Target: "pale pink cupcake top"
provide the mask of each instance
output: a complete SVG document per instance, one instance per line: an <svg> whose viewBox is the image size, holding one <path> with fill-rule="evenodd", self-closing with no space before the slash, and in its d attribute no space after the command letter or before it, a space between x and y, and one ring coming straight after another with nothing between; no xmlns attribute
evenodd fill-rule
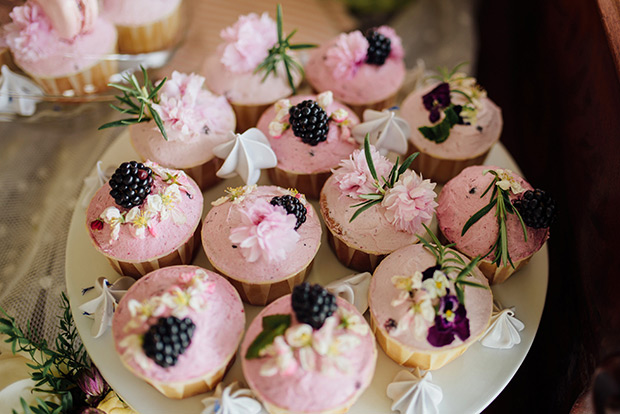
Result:
<svg viewBox="0 0 620 414"><path fill-rule="evenodd" d="M400 114L411 126L411 135L409 139L419 151L441 159L460 160L474 158L488 151L499 139L503 125L501 110L495 103L485 96L479 100L481 107L478 112L475 123L468 125L457 124L453 126L448 137L445 141L438 143L428 139L417 128L437 125L429 120L429 111L424 107L423 97L438 85L434 84L425 88L419 89L410 94L402 103ZM461 97L457 97L458 102L462 103Z"/></svg>
<svg viewBox="0 0 620 414"><path fill-rule="evenodd" d="M426 352L456 348L466 343L472 343L483 333L489 323L493 306L493 298L487 280L476 266L472 276L467 276L465 280L482 285L484 288L469 286L464 286L464 304L459 304L454 284L456 273L447 274L433 270L420 274L426 270L437 265L436 257L421 244L400 248L383 260L374 272L369 289L369 303L370 311L377 322L378 329L395 340L413 349Z"/></svg>
<svg viewBox="0 0 620 414"><path fill-rule="evenodd" d="M247 186L229 190L228 194L217 200L205 218L202 233L203 247L209 260L217 270L239 281L253 283L273 283L291 276L308 266L315 256L319 248L322 230L317 214L310 203L301 195L276 186ZM286 214L284 208L271 205L270 202L273 198L287 195L298 198L306 209L306 220L295 231L296 219L293 214Z"/></svg>
<svg viewBox="0 0 620 414"><path fill-rule="evenodd" d="M108 182L101 187L93 197L86 211L86 224L92 242L96 249L108 256L120 261L131 262L144 262L162 257L176 250L187 241L195 232L202 216L203 204L203 196L197 184L182 171L166 169L148 161L145 165L149 166L154 172L151 192L142 205L129 210L116 204L110 193L111 188Z"/></svg>
<svg viewBox="0 0 620 414"><path fill-rule="evenodd" d="M112 331L116 349L125 365L135 374L145 379L166 383L191 381L223 368L236 352L243 333L245 322L244 308L237 292L221 275L195 266L173 266L154 271L139 279L129 290L120 302L114 313ZM179 356L176 365L165 368L157 364L145 352L142 346L144 334L161 318L173 316L179 319L190 318L195 326L190 345Z"/></svg>
<svg viewBox="0 0 620 414"><path fill-rule="evenodd" d="M115 53L117 36L115 26L98 16L97 2L92 0L83 0L81 9L74 0L46 0L43 8L39 3L32 1L14 8L10 14L12 22L5 26L6 41L18 65L27 72L37 77L48 78L73 75L88 69L102 60L106 55Z"/></svg>
<svg viewBox="0 0 620 414"><path fill-rule="evenodd" d="M239 17L237 22L221 31L222 43L218 46L217 51L206 58L201 72L205 77L208 88L218 94L226 96L231 103L239 105L260 105L269 104L292 94L283 64L278 65L277 76L272 73L265 77L265 71L254 73L258 65L263 62L268 55L268 50L278 42L276 22L266 13L260 15L252 13ZM301 74L293 69L292 74L295 86L301 82Z"/></svg>
<svg viewBox="0 0 620 414"><path fill-rule="evenodd" d="M151 24L164 19L175 11L180 5L182 0L103 0L103 10L102 15L108 20L117 25L126 26L138 26Z"/></svg>
<svg viewBox="0 0 620 414"><path fill-rule="evenodd" d="M348 157L360 145L351 137L351 128L359 123L359 119L351 109L333 99L331 93L327 92L318 96L314 95L298 95L278 102L266 110L259 120L257 126L268 138L271 146L278 159L277 167L286 171L304 174L327 172L338 165L341 160ZM316 100L330 118L328 122L329 129L326 140L314 145L304 143L301 138L295 136L292 129L289 125L288 109L306 100Z"/></svg>
<svg viewBox="0 0 620 414"><path fill-rule="evenodd" d="M225 97L215 95L203 88L204 78L195 74L185 74L174 71L171 76L164 84L159 93L159 103L152 105L162 119L168 140L164 139L161 132L153 121L135 124L129 127L131 142L137 153L144 159L148 159L170 168L181 169L195 167L214 158L213 148L227 140L227 134L235 130L236 120L234 112Z"/></svg>
<svg viewBox="0 0 620 414"><path fill-rule="evenodd" d="M318 413L349 405L371 382L375 369L377 352L375 340L366 322L353 306L341 298L337 298L338 311L325 321L324 325L311 333L313 346L301 346L292 339L301 335L304 328L312 330L310 326L297 322L291 304L291 294L279 299L261 311L249 326L241 347L243 373L248 384L262 401L292 412ZM263 358L246 359L245 355L251 343L262 330L261 326L263 317L277 314L291 316L292 323L284 335L277 337L270 349L276 352L283 356L275 359L268 351ZM306 364L301 362L300 353L306 353L314 363ZM328 352L318 351L321 347L330 348ZM344 320L348 321L347 328L341 327Z"/></svg>
<svg viewBox="0 0 620 414"><path fill-rule="evenodd" d="M404 54L400 39L392 28L383 25L375 30L391 40L391 51L384 63L380 65L366 63L367 53L369 42L359 30L347 34L343 33L336 38L312 51L310 59L306 66L306 77L314 89L320 92L331 90L334 94L335 98L349 104L358 105L375 103L386 99L396 94L403 82L406 70L403 58Z"/></svg>
<svg viewBox="0 0 620 414"><path fill-rule="evenodd" d="M461 235L463 227L470 217L489 203L491 195L491 189L482 199L481 196L494 178L490 173L484 174L485 170L507 171L510 175L525 191L534 189L529 183L514 173L494 166L469 166L444 186L438 198L437 217L440 230L451 243L456 243L455 248L471 257L484 254L489 251L497 239L499 230L496 215L496 207L494 207L476 223L471 226L465 235ZM527 242L525 242L523 231L518 218L513 214L507 214L507 237L508 251L513 262L527 257L539 250L550 235L548 228L536 229L526 226L527 236ZM511 192L510 197L512 202L521 196ZM485 259L494 260L492 254Z"/></svg>

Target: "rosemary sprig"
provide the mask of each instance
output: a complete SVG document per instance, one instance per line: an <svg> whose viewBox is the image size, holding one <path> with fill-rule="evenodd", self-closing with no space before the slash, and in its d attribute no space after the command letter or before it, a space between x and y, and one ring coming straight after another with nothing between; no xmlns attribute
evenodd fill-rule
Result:
<svg viewBox="0 0 620 414"><path fill-rule="evenodd" d="M463 227L461 235L465 235L469 228L484 216L495 206L498 226L498 237L488 252L481 256L484 258L493 253L494 259L492 263L498 266L505 266L509 265L514 268L514 264L509 254L507 236L507 229L506 222L509 214L515 214L521 223L525 241L527 241L527 231L521 215L511 202L509 196L510 188L503 190L497 183L502 180L495 170L489 170L484 173L490 172L494 178L481 196L482 199L492 188L491 197L489 203L474 214L470 218Z"/></svg>
<svg viewBox="0 0 620 414"><path fill-rule="evenodd" d="M25 332L18 326L14 318L10 316L0 307L0 311L6 318L0 318L0 333L9 336L4 342L11 343L12 353L23 352L28 354L33 362L26 365L32 369L31 378L35 383L34 391L44 393L57 395L60 399L60 404L36 398L38 406L28 406L25 400L21 399L21 403L24 413L47 414L69 413L85 401L86 396L77 384L77 377L81 370L88 369L90 365L86 351L78 339L78 334L71 313L68 299L63 292L61 299L61 307L63 311L59 319L60 332L55 341L55 350L51 349L45 339L38 339L39 335L31 326L29 321Z"/></svg>
<svg viewBox="0 0 620 414"><path fill-rule="evenodd" d="M432 253L436 260L436 265L440 266L441 271L447 275L453 272L458 272L454 280L454 285L457 297L460 303L464 303L464 286L470 286L480 288L488 289L488 287L478 283L466 279L474 274L472 272L482 257L477 256L468 263L457 253L451 249L455 244L442 245L434 233L423 223L424 228L432 240L434 244L432 244L425 239L418 235L417 236L420 241L427 250Z"/></svg>
<svg viewBox="0 0 620 414"><path fill-rule="evenodd" d="M378 193L362 194L358 197L366 201L351 206L358 208L352 216L349 222L351 222L363 212L377 204L381 203L387 191L393 187L400 177L409 167L419 153L417 152L411 155L399 167L399 157L396 161L387 178L378 176L375 168L370 149L369 135L367 132L364 142L364 153L370 173L374 180L373 185L377 188Z"/></svg>
<svg viewBox="0 0 620 414"><path fill-rule="evenodd" d="M312 48L318 46L313 44L290 44L290 40L297 30L293 30L288 36L284 37L282 26L282 9L280 3L277 6L277 30L278 40L276 44L269 49L268 55L263 62L258 65L254 71L254 74L264 70L263 82L272 72L277 77L277 66L279 61L283 62L289 84L294 94L296 93L296 87L293 78L293 71L297 71L303 76L304 72L303 67L289 55L286 53L290 50L298 50Z"/></svg>
<svg viewBox="0 0 620 414"><path fill-rule="evenodd" d="M115 96L119 103L119 105L110 104L111 107L123 114L134 115L133 117L123 119L107 123L97 128L100 130L112 127L125 126L149 121L152 119L160 130L164 139L168 139L162 120L157 111L153 109L152 104L159 104L159 98L158 93L167 79L166 77L155 86L149 78L145 68L141 65L144 85L141 86L134 74L124 76L123 78L130 86L112 83L107 85L122 91L122 95Z"/></svg>

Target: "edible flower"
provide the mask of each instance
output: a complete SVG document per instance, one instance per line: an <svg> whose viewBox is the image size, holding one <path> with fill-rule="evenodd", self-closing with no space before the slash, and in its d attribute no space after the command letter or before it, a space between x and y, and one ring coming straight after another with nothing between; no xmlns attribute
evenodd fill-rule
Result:
<svg viewBox="0 0 620 414"><path fill-rule="evenodd" d="M429 328L427 339L431 345L438 347L444 346L452 343L456 335L461 341L465 341L470 335L469 321L467 317L467 312L464 305L460 304L456 296L452 295L446 295L440 299L439 311L435 317L435 324Z"/></svg>

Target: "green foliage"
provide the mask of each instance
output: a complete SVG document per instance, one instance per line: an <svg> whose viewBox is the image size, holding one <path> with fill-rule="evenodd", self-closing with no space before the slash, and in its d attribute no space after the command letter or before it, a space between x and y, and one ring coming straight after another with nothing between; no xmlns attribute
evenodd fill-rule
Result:
<svg viewBox="0 0 620 414"><path fill-rule="evenodd" d="M283 315L277 314L275 315L270 315L263 318L262 325L263 329L257 336L248 348L245 357L247 359L259 358L261 356L260 352L272 343L277 336L283 335L286 330L291 324L291 315Z"/></svg>

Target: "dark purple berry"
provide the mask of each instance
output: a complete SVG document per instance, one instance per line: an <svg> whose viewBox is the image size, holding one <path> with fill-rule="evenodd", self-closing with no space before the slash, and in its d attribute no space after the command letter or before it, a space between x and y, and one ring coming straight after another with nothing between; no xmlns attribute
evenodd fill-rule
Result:
<svg viewBox="0 0 620 414"><path fill-rule="evenodd" d="M329 129L328 123L329 119L324 109L320 107L316 101L310 100L305 100L289 109L289 121L294 135L302 139L303 142L314 147L319 143L326 140Z"/></svg>
<svg viewBox="0 0 620 414"><path fill-rule="evenodd" d="M287 214L294 214L297 220L295 228L296 231L306 220L307 209L298 198L290 195L286 195L278 197L273 197L270 202L273 206L282 206L286 210Z"/></svg>

